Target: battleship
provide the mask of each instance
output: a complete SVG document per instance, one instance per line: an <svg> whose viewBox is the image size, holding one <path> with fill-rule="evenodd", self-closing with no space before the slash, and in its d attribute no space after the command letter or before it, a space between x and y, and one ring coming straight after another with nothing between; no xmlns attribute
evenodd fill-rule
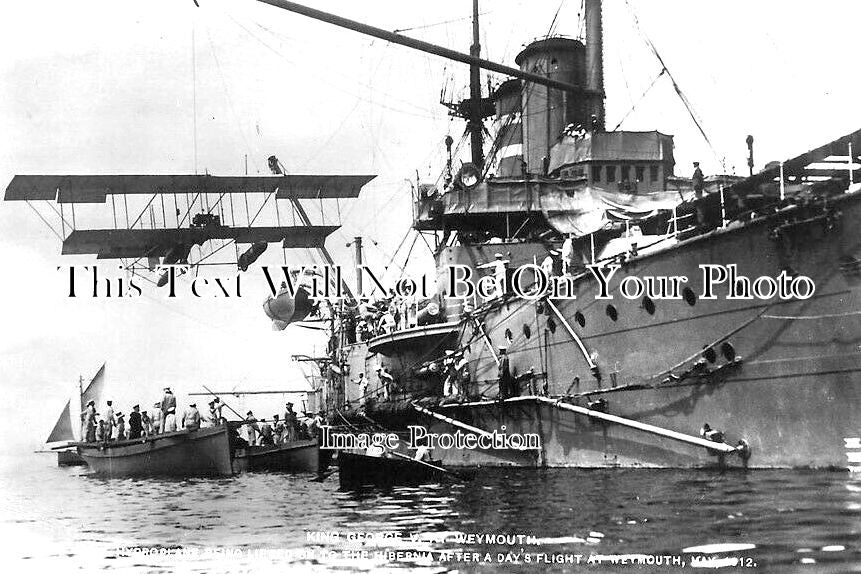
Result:
<svg viewBox="0 0 861 574"><path fill-rule="evenodd" d="M470 97L450 107L467 122L472 161L455 170L450 159L440 186L422 186L415 200L414 229L432 237L439 274L455 264L503 278L493 298L454 297L443 288L434 297L402 312L383 301L398 318L393 327L353 333L356 322L373 325L377 315L365 309L341 311L334 321L324 396L329 409L355 422L402 430L418 423L437 433L495 431L540 435L540 449L436 449L432 456L448 466L514 465L530 467L638 467L851 468L857 434L859 350L859 237L858 131L754 174L753 139L748 137L750 176L717 175L698 181L676 175L672 135L605 129L601 0L585 0L585 41L551 36L528 44L517 57L514 69L480 59L478 5L473 5L473 44L467 56L282 0L266 0L270 4L358 32L467 63L471 70ZM505 288L512 268L547 262L548 273L571 277L575 298L524 298ZM675 296L618 296L618 289L628 278L646 275L689 279ZM764 284L755 298L743 276L805 278L804 298L780 298ZM368 400L351 381L382 366L391 371L391 386ZM513 76L485 96L478 76L482 68ZM617 296L602 298L601 284L586 266L617 266L608 286ZM492 118L497 136L484 156L484 119ZM700 266L736 270L739 276L704 276ZM704 282L720 279L713 295L703 296Z"/></svg>
<svg viewBox="0 0 861 574"><path fill-rule="evenodd" d="M276 329L325 324L329 340L325 356L303 358L320 366L319 397L331 423L402 433L417 424L438 435L461 431L481 436L499 432L540 437L538 448L435 448L429 456L445 466L603 467L853 468L861 445L855 415L861 403L857 382L859 369L861 242L855 223L861 216L857 131L754 173L752 137L748 137L750 175L723 174L691 178L676 174L673 136L662 132L607 129L604 104L602 1L584 0L584 37L546 36L526 45L510 67L481 57L478 2L473 1L473 45L464 53L283 0L260 0L275 7L470 66L470 96L447 104L453 116L465 119L472 160L456 168L452 138L445 139L448 160L438 183L415 186L413 230L429 239L440 279L456 265L496 285L488 297L450 293L441 279L438 292L425 299L385 294L366 301L344 287L345 297L336 302L309 297L310 274L298 278L298 290L282 287L263 306ZM6 191L5 200L48 201L74 211L76 203L111 203L115 228L63 230L63 253L132 260L130 272L148 273L162 265L195 265L192 247L219 240L251 245L232 263L243 272L272 244L317 250L323 264L335 265L324 243L337 226L313 224L299 200L354 199L374 175L291 175L272 155L269 176L155 175L123 176L16 176ZM300 224L264 226L234 213L233 196L251 193L289 203ZM511 287L513 270L533 266L520 277L527 290L543 276L564 277L570 294L531 296ZM636 277L685 277L674 289L629 291ZM152 198L135 220L121 201L134 195ZM511 78L483 93L482 69ZM795 285L796 297L777 297L775 277ZM356 263L362 265L361 238L355 239ZM486 142L486 122L492 123L496 137ZM165 270L153 283L164 286L170 276Z"/></svg>

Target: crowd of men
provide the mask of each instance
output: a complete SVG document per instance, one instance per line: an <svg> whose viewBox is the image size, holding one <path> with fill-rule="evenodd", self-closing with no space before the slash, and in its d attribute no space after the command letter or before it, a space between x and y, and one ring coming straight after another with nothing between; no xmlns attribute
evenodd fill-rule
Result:
<svg viewBox="0 0 861 574"><path fill-rule="evenodd" d="M97 412L95 402L90 400L81 414L82 428L81 436L84 442L105 442L140 439L183 429L196 430L203 427L220 425L226 422L222 415L223 405L218 397L210 401L208 414L202 416L195 403L190 403L181 416L177 418L177 405L176 398L169 387L165 387L161 401L155 402L151 411L141 410L138 404L134 405L128 416L128 423L124 413L115 409L111 400L107 400L103 412Z"/></svg>
<svg viewBox="0 0 861 574"><path fill-rule="evenodd" d="M357 380L351 381L357 385L358 396L357 401L361 407L366 408L371 400L381 400L390 401L398 389L394 378L384 364L376 367L376 375L379 383L371 389L369 380L364 373L359 373ZM347 408L350 406L348 401Z"/></svg>
<svg viewBox="0 0 861 574"><path fill-rule="evenodd" d="M245 441L252 446L268 446L306 439L316 438L320 427L325 424L324 411L320 410L317 414L311 417L304 413L305 417L300 417L294 409L292 402L286 402L284 415L273 414L271 422L264 418L258 420L252 411L248 411L242 427Z"/></svg>

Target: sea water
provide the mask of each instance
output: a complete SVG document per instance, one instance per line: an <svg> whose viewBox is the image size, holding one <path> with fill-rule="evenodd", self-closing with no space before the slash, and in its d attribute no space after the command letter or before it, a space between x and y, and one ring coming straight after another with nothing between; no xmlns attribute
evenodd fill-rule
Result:
<svg viewBox="0 0 861 574"><path fill-rule="evenodd" d="M354 492L339 491L336 473L319 482L311 475L260 473L213 479L109 479L92 476L85 467L57 468L54 455L32 453L2 460L0 520L0 563L15 565L11 571L230 572L377 572L473 572L666 572L715 571L822 572L861 571L861 477L842 472L769 471L589 470L560 469L542 470L499 468L478 470L470 481Z"/></svg>

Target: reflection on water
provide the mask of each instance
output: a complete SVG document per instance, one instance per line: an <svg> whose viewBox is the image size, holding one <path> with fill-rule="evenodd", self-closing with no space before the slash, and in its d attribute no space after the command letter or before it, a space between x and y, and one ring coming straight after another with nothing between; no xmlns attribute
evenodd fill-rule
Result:
<svg viewBox="0 0 861 574"><path fill-rule="evenodd" d="M212 572L241 570L374 571L383 567L423 572L468 571L534 572L537 565L523 563L523 552L548 556L581 555L584 562L591 556L626 555L671 555L745 559L759 571L785 572L794 570L833 572L861 569L861 478L846 473L765 471L733 472L626 470L482 470L468 483L350 492L338 492L336 475L318 483L310 475L250 474L230 478L182 480L146 479L105 479L89 476L83 468L59 469L49 455L27 455L1 473L0 538L9 545L3 560L18 559L25 569L187 571ZM609 572L622 567L562 564L550 565L557 570ZM171 555L122 554L123 547L153 548ZM497 563L497 553L519 555L519 563ZM453 553L451 562L441 563L436 556L444 550ZM495 561L485 565L479 559L489 552ZM654 566L649 571L681 570ZM516 535L535 537L527 541Z"/></svg>

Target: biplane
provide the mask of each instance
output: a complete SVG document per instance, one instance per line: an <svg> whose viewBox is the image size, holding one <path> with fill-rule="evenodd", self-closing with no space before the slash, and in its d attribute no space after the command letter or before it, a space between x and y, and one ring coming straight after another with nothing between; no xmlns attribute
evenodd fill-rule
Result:
<svg viewBox="0 0 861 574"><path fill-rule="evenodd" d="M62 255L94 254L99 259L134 259L128 268L133 271L145 269L134 265L145 258L150 271L161 265L181 264L198 265L204 257L189 262L192 248L216 240L250 245L245 251L235 250L234 264L244 272L273 243L280 243L283 248L316 248L327 262L332 262L323 242L339 225L314 225L299 200L354 199L375 175L308 175L284 174L276 157L268 158L273 175L255 176L171 175L16 175L6 189L5 201L48 201L61 222ZM112 208L114 226L81 230L76 224L76 205L80 211L82 204L108 204ZM255 225L257 217L271 198L277 214L279 199L289 202L294 212L295 225L280 225L280 214L276 225ZM147 203L135 218L130 218L128 199L134 196L148 198ZM248 194L262 194L263 202L253 219L248 208ZM244 195L245 220L239 222L232 199ZM71 216L71 224L67 220L67 211Z"/></svg>

